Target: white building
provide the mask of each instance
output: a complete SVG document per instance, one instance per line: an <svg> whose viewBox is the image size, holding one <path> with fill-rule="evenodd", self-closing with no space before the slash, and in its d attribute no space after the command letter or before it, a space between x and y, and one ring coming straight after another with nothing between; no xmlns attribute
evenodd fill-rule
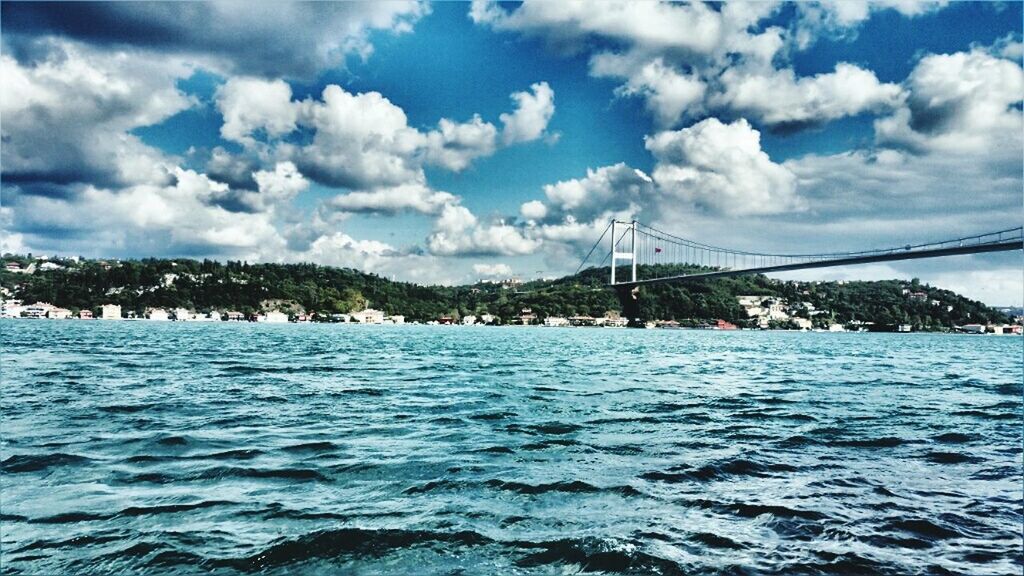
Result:
<svg viewBox="0 0 1024 576"><path fill-rule="evenodd" d="M174 316L175 320L182 321L186 321L191 320L194 316L192 312L186 309L182 308L175 308L174 311Z"/></svg>
<svg viewBox="0 0 1024 576"><path fill-rule="evenodd" d="M58 264L51 262L43 262L38 268L43 271L60 270L64 268L64 267Z"/></svg>
<svg viewBox="0 0 1024 576"><path fill-rule="evenodd" d="M169 321L170 317L167 311L161 308L153 308L147 311L147 319L155 321Z"/></svg>
<svg viewBox="0 0 1024 576"><path fill-rule="evenodd" d="M487 325L494 324L496 320L496 317L490 314L482 314L480 317L480 322Z"/></svg>
<svg viewBox="0 0 1024 576"><path fill-rule="evenodd" d="M476 315L467 315L462 317L461 322L464 325L472 325L476 323L477 319Z"/></svg>
<svg viewBox="0 0 1024 576"><path fill-rule="evenodd" d="M257 317L257 322L274 323L288 323L288 315L279 311L271 311Z"/></svg>
<svg viewBox="0 0 1024 576"><path fill-rule="evenodd" d="M100 319L107 320L118 320L122 318L122 311L120 305L112 304L106 304L101 307L101 312Z"/></svg>
<svg viewBox="0 0 1024 576"><path fill-rule="evenodd" d="M21 313L24 309L23 302L17 299L9 299L7 300L3 300L0 304L0 317L9 318L21 317Z"/></svg>
<svg viewBox="0 0 1024 576"><path fill-rule="evenodd" d="M829 325L829 329L828 327L829 332L846 332L845 328L842 324L834 323Z"/></svg>
<svg viewBox="0 0 1024 576"><path fill-rule="evenodd" d="M382 324L384 320L384 315L383 311L368 308L362 311L356 312L351 314L351 318L355 321L364 324Z"/></svg>
<svg viewBox="0 0 1024 576"><path fill-rule="evenodd" d="M51 307L47 313L47 317L53 319L67 319L71 318L72 314L71 310L63 308L55 307Z"/></svg>
<svg viewBox="0 0 1024 576"><path fill-rule="evenodd" d="M392 315L387 318L387 321L393 324L405 324L405 317L402 315Z"/></svg>
<svg viewBox="0 0 1024 576"><path fill-rule="evenodd" d="M568 319L562 317L558 317L550 316L545 318L544 322L544 326L553 327L561 327L570 325Z"/></svg>
<svg viewBox="0 0 1024 576"><path fill-rule="evenodd" d="M812 328L812 324L811 320L803 318L795 317L791 320L802 330L809 330Z"/></svg>
<svg viewBox="0 0 1024 576"><path fill-rule="evenodd" d="M49 303L37 302L36 303L26 306L22 312L22 316L28 318L46 318L49 310L55 307Z"/></svg>

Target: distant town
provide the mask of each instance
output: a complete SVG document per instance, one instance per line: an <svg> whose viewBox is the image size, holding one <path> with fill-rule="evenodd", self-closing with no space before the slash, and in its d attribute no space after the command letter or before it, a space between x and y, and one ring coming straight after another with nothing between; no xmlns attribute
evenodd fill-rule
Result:
<svg viewBox="0 0 1024 576"><path fill-rule="evenodd" d="M127 261L5 255L0 277L0 318L182 322L333 323L380 325L418 324L471 326L522 325L583 328L622 328L632 323L622 315L615 295L603 285L604 271L593 268L573 277L526 281L515 278L481 280L473 284L453 287L427 286L396 282L358 271L303 264L294 265L154 259ZM658 329L775 330L834 332L896 332L947 331L975 334L1022 335L1021 309L994 309L951 292L912 281L850 282L785 282L762 277L710 281L697 286L645 291L640 295L643 318L633 318L632 325Z"/></svg>

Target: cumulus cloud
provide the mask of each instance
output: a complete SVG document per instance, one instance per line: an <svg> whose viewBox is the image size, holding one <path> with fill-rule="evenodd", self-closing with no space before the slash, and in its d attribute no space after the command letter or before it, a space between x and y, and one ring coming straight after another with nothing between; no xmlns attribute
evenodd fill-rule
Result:
<svg viewBox="0 0 1024 576"><path fill-rule="evenodd" d="M868 19L873 11L894 10L906 17L914 17L933 12L945 7L949 2L941 0L831 0L822 2L803 2L796 4L798 16L793 26L791 38L798 49L806 49L820 37L851 40L856 38L858 27Z"/></svg>
<svg viewBox="0 0 1024 576"><path fill-rule="evenodd" d="M655 116L658 125L665 127L673 126L685 115L691 116L703 110L702 103L707 87L696 73L682 74L666 64L661 56L647 62L636 62L634 57L608 52L595 55L591 60L590 65L591 74L596 77L608 77L626 79L626 83L616 89L616 94L623 96L638 96L644 98L647 107Z"/></svg>
<svg viewBox="0 0 1024 576"><path fill-rule="evenodd" d="M339 65L348 53L367 57L373 49L368 36L373 31L408 32L421 17L429 12L428 4L412 1L314 3L257 3L238 0L189 3L84 2L65 5L58 11L44 4L22 3L4 3L2 7L5 41L22 51L39 36L48 34L74 38L100 46L118 47L127 45L186 57L227 74L269 77L310 78L323 69Z"/></svg>
<svg viewBox="0 0 1024 576"><path fill-rule="evenodd" d="M978 153L1019 149L1022 126L1022 115L1018 105L1024 97L1024 73L1019 62L997 57L980 48L966 52L924 56L905 82L909 93L906 104L890 117L877 120L875 126L877 139L880 144L906 147L917 151L938 150Z"/></svg>
<svg viewBox="0 0 1024 576"><path fill-rule="evenodd" d="M622 163L593 170L589 168L584 178L562 181L544 186L543 190L548 204L539 206L530 201L521 207L521 214L528 219L528 214L534 215L536 220L546 217L559 221L569 214L575 219L588 221L598 216L611 212L634 212L638 206L650 194L652 179L643 172Z"/></svg>
<svg viewBox="0 0 1024 576"><path fill-rule="evenodd" d="M532 253L540 246L540 242L524 236L521 230L502 221L482 224L468 208L456 205L446 205L435 222L434 231L427 239L427 246L431 253L444 256L463 255L520 255Z"/></svg>
<svg viewBox="0 0 1024 576"><path fill-rule="evenodd" d="M511 113L503 113L499 117L504 126L502 133L502 139L506 145L535 140L543 136L549 122L555 111L554 102L554 92L546 82L540 82L531 85L531 92L517 92L512 94L511 98L516 104L515 110Z"/></svg>
<svg viewBox="0 0 1024 576"><path fill-rule="evenodd" d="M735 110L755 118L768 125L783 128L820 124L846 116L852 116L868 111L890 110L901 102L902 89L896 84L879 82L874 73L847 63L838 63L833 72L798 78L792 69L776 70L765 73L748 73L738 68L729 69L720 76L725 90L716 100Z"/></svg>
<svg viewBox="0 0 1024 576"><path fill-rule="evenodd" d="M485 278L504 278L511 277L513 272L510 266L504 263L488 264L481 264L473 264L473 271L478 275Z"/></svg>
<svg viewBox="0 0 1024 576"><path fill-rule="evenodd" d="M293 101L291 87L281 79L232 78L217 91L217 107L225 119L220 131L224 138L245 145L249 156L263 162L270 158L291 160L307 176L323 184L358 191L376 191L407 185L425 185L424 165L431 164L457 172L465 169L476 159L494 154L498 146L498 128L476 115L464 123L442 117L435 130L423 132L409 125L405 111L379 92L351 93L336 84L326 85L318 99L313 97L300 101ZM542 137L554 110L554 93L545 82L532 85L532 91L511 94L517 106L512 112L499 116L503 124L502 141L506 146ZM216 148L208 165L211 170L235 183L243 184L254 159L229 154L222 148ZM309 142L299 143L289 135L301 128L313 134ZM394 196L398 192L383 192Z"/></svg>
<svg viewBox="0 0 1024 576"><path fill-rule="evenodd" d="M495 152L496 146L497 130L494 125L483 121L478 114L467 123L458 123L446 118L439 120L438 129L427 133L426 154L427 161L456 172L465 169L475 158L490 156Z"/></svg>
<svg viewBox="0 0 1024 576"><path fill-rule="evenodd" d="M326 202L326 206L337 211L356 213L376 213L393 214L403 211L413 211L425 214L438 214L446 205L458 203L458 198L452 194L433 190L423 184L411 183L363 191L357 191L336 196Z"/></svg>
<svg viewBox="0 0 1024 576"><path fill-rule="evenodd" d="M713 117L687 128L659 133L646 138L646 147L658 160L652 175L660 194L668 201L684 201L718 213L733 215L782 213L803 208L803 204L797 193L795 176L785 166L774 163L760 147L760 134L744 119L726 125Z"/></svg>
<svg viewBox="0 0 1024 576"><path fill-rule="evenodd" d="M191 101L175 87L175 79L188 73L189 67L180 61L116 52L99 52L67 42L53 42L32 62L20 63L10 56L0 56L0 75L4 79L0 94L0 113L3 117L2 171L4 181L27 184L60 185L75 183L93 183L104 186L125 185L166 179L167 172L160 152L147 146L129 131L156 124L193 105ZM53 189L42 185L41 191Z"/></svg>
<svg viewBox="0 0 1024 576"><path fill-rule="evenodd" d="M276 138L295 130L298 113L298 106L292 102L292 91L290 85L282 80L269 81L250 77L235 77L230 79L218 89L215 98L218 108L224 120L219 133L224 139L244 144L254 144L252 134L259 130L269 138Z"/></svg>
<svg viewBox="0 0 1024 576"><path fill-rule="evenodd" d="M871 2L850 1L800 4L788 30L771 21L781 5L769 2L727 3L715 10L702 3L606 2L599 11L582 2L526 2L511 10L490 2L474 1L469 18L491 29L544 38L554 48L570 53L594 51L588 63L591 76L623 81L615 90L616 96L641 98L659 129L674 127L686 119L721 110L751 117L780 128L798 129L865 112L887 112L900 103L900 86L879 82L873 72L843 62L835 71L801 79L783 65L792 51L807 48L819 35L853 34L874 10L893 9L911 17L938 9L944 4L903 0Z"/></svg>

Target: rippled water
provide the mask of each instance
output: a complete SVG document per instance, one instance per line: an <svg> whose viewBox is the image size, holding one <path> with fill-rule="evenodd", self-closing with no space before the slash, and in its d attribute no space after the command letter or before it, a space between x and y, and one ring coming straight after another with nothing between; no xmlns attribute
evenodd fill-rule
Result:
<svg viewBox="0 0 1024 576"><path fill-rule="evenodd" d="M646 574L767 573L1020 574L1022 569L1022 339L1010 337L631 330L6 321L2 322L2 568L9 574L322 574L559 574L579 571Z"/></svg>

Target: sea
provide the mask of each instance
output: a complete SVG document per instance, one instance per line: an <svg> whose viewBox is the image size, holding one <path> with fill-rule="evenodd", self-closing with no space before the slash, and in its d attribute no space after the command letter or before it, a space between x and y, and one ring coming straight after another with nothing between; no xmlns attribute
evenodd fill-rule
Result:
<svg viewBox="0 0 1024 576"><path fill-rule="evenodd" d="M1016 575L1022 574L1022 341L1012 336L556 328L3 320L0 422L0 564L3 574L81 575L392 574L434 575L553 574L857 574Z"/></svg>

